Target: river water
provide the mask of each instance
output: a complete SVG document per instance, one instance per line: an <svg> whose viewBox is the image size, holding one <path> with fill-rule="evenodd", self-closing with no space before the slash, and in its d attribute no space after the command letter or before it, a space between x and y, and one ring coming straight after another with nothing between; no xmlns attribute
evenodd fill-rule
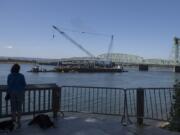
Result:
<svg viewBox="0 0 180 135"><path fill-rule="evenodd" d="M27 72L34 66L31 64L21 64L21 71L25 76L27 84L54 83L60 86L74 86L84 86L115 87L124 88L151 87L173 87L175 80L180 79L180 73L175 73L171 70L167 70L163 69L158 71L154 70L154 69L147 72L141 72L136 69L124 69L129 71L128 72L118 73L55 73L51 72L43 73L35 73ZM67 87L63 87L61 94L64 96L61 96L61 109L64 111L76 111L93 112L115 114L119 114L124 115L124 110L124 91L117 89L92 89L80 88L72 89ZM173 96L173 91L169 89L146 89L144 96L145 96L145 118L153 118L163 120L167 120L169 117L169 113L171 109L172 100ZM39 93L37 90L34 95L32 92L29 99L28 93L26 93L25 100L25 112L32 111L37 111L41 108L43 112L43 106L47 108L50 102L48 99L48 91ZM127 106L129 111L128 113L133 116L136 115L136 91L128 89L126 92L127 96ZM0 84L6 84L8 75L10 71L12 64L0 64ZM4 99L3 101L2 114L6 114L6 103ZM49 69L53 69L53 66L43 66L43 68ZM10 103L8 106L10 115ZM5 96L5 93L2 95Z"/></svg>
<svg viewBox="0 0 180 135"><path fill-rule="evenodd" d="M66 85L70 86L74 85L87 86L93 86L114 87L128 88L145 87L172 87L174 84L175 80L176 80L180 79L180 75L179 73L175 73L171 71L155 71L141 72L137 70L128 69L128 72L118 73L49 73L51 72L43 73L35 73L27 72L34 66L31 64L21 64L21 71L25 76L27 83L35 84L44 83L56 83L60 86ZM0 84L6 84L7 77L10 71L12 64L0 64ZM43 66L43 68L49 69L53 69L55 67L51 66Z"/></svg>

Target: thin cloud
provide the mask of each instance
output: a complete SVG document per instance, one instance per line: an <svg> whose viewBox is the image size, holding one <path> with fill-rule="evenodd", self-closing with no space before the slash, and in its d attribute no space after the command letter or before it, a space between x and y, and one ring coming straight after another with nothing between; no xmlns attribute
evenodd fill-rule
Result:
<svg viewBox="0 0 180 135"><path fill-rule="evenodd" d="M4 48L9 49L13 49L13 46L4 46Z"/></svg>

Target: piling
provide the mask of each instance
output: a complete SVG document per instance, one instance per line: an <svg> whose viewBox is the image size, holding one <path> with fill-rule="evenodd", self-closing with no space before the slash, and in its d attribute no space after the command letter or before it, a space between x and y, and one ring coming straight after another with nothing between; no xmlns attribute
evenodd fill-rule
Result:
<svg viewBox="0 0 180 135"><path fill-rule="evenodd" d="M175 66L174 69L175 74L176 73L180 73L180 66Z"/></svg>
<svg viewBox="0 0 180 135"><path fill-rule="evenodd" d="M140 64L139 67L139 71L148 71L149 69L148 65L144 64Z"/></svg>

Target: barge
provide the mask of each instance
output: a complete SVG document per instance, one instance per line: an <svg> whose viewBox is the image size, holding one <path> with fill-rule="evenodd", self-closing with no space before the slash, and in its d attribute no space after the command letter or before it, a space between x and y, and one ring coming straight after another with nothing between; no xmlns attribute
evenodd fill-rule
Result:
<svg viewBox="0 0 180 135"><path fill-rule="evenodd" d="M128 72L124 70L122 65L120 66L113 63L111 64L107 64L94 61L84 60L74 60L72 61L67 61L59 62L57 66L53 69L52 70L48 70L41 68L38 66L33 67L29 72L36 72L34 73L43 72L52 72L69 73L69 72L76 73L107 73L114 73L119 72L117 73L124 72Z"/></svg>
<svg viewBox="0 0 180 135"><path fill-rule="evenodd" d="M120 72L127 72L122 69L114 68L55 68L55 71L60 72L66 73L71 72L86 73L102 73L113 72L111 73Z"/></svg>

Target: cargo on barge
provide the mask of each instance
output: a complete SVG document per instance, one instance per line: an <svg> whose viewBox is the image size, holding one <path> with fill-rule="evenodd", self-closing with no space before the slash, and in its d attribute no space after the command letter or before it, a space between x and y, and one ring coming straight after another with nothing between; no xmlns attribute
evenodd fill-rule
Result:
<svg viewBox="0 0 180 135"><path fill-rule="evenodd" d="M66 73L71 72L86 73L99 73L114 72L126 72L122 69L114 68L56 68L55 70L58 72L62 72Z"/></svg>

